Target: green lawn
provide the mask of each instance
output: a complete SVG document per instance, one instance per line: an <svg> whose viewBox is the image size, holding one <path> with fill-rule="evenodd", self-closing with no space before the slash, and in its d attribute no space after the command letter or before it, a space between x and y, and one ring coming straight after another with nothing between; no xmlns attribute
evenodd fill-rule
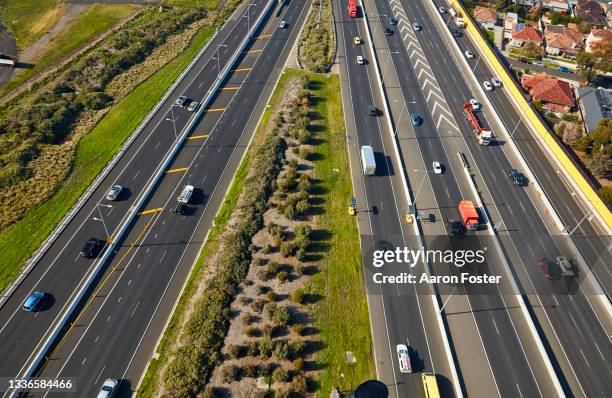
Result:
<svg viewBox="0 0 612 398"><path fill-rule="evenodd" d="M0 0L0 20L6 24L12 32L15 37L16 42L19 49L23 49L27 47L43 35L47 31L53 27L63 14L65 10L65 4L57 0Z"/></svg>
<svg viewBox="0 0 612 398"><path fill-rule="evenodd" d="M126 139L163 95L167 89L213 34L215 27L208 27L200 30L192 40L188 48L171 62L144 82L115 106L90 133L85 136L77 146L75 162L70 176L61 186L58 192L47 202L30 210L24 218L9 227L0 234L0 292L4 289L15 277L25 261L39 246L78 198L92 182Z"/></svg>
<svg viewBox="0 0 612 398"><path fill-rule="evenodd" d="M315 159L315 174L320 183L320 197L323 201L323 212L317 219L317 227L330 233L324 244L328 250L322 260L320 272L312 277L314 291L324 297L315 307L315 318L326 346L321 355L323 366L322 375L319 381L319 396L328 397L332 386L337 386L342 390L347 390L370 378L375 378L375 373L368 311L361 265L359 234L355 218L347 215L347 208L353 193L349 165L339 77L334 75L307 74L313 86L314 110L323 117L320 121L324 128L315 136L321 143L314 147ZM351 351L358 362L350 364L345 361L345 351Z"/></svg>
<svg viewBox="0 0 612 398"><path fill-rule="evenodd" d="M167 5L174 6L203 6L207 9L216 9L219 5L221 0L162 0L162 3Z"/></svg>
<svg viewBox="0 0 612 398"><path fill-rule="evenodd" d="M137 6L131 5L118 5L94 4L86 9L81 15L69 24L55 37L51 40L43 53L38 55L33 62L35 66L32 68L20 70L12 80L4 87L3 92L7 92L23 83L30 78L69 55L80 48L90 40L101 33L112 27L128 15L137 9Z"/></svg>

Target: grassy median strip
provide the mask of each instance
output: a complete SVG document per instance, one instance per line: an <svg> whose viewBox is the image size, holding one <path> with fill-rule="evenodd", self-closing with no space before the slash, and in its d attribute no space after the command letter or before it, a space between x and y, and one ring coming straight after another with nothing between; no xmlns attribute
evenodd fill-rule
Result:
<svg viewBox="0 0 612 398"><path fill-rule="evenodd" d="M15 277L25 261L34 252L100 172L142 120L155 105L198 52L214 33L214 26L201 29L192 40L188 48L171 62L158 71L118 103L102 120L99 124L80 141L77 147L73 169L69 177L61 186L57 193L45 203L30 210L21 220L10 226L0 234L0 291L4 290Z"/></svg>
<svg viewBox="0 0 612 398"><path fill-rule="evenodd" d="M314 291L324 297L315 307L315 318L326 346L322 353L323 372L320 381L320 396L328 396L332 386L337 386L343 391L349 390L367 379L375 378L368 310L361 266L359 235L355 218L347 214L347 209L353 193L348 156L339 77L335 75L322 75L310 73L313 107L323 117L320 121L323 128L317 136L322 142L313 148L316 179L320 181L323 212L317 219L318 228L330 233L325 243L327 250L320 266L321 272L312 277ZM356 359L356 363L346 363L345 351L351 351Z"/></svg>
<svg viewBox="0 0 612 398"><path fill-rule="evenodd" d="M20 70L1 91L5 93L18 86L35 75L62 60L69 55L80 48L92 39L112 27L137 9L136 5L104 4L94 4L86 9L83 13L66 27L55 37L47 45L42 53L36 56L33 67Z"/></svg>

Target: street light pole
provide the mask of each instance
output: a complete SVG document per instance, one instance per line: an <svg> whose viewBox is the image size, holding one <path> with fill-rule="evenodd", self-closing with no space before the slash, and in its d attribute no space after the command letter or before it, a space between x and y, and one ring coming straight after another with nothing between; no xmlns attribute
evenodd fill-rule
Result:
<svg viewBox="0 0 612 398"><path fill-rule="evenodd" d="M98 203L97 203L96 207L98 211L100 218L93 217L93 221L94 220L102 222L104 229L105 229L106 237L107 242L110 242L111 237L110 236L107 226L104 220L104 218L100 209L100 206L110 208L114 207L110 205L106 205Z"/></svg>
<svg viewBox="0 0 612 398"><path fill-rule="evenodd" d="M571 232L568 233L568 236L571 236L579 227L585 219L589 218L589 222L592 218L590 211L589 213L588 211L585 215L577 225L573 228Z"/></svg>
<svg viewBox="0 0 612 398"><path fill-rule="evenodd" d="M218 77L220 76L220 63L219 59L220 59L219 51L220 47L228 47L227 45L223 44L219 44L217 47L217 54L216 59L217 61Z"/></svg>
<svg viewBox="0 0 612 398"><path fill-rule="evenodd" d="M172 121L173 125L173 129L175 136L175 140L178 138L175 121L176 120L174 116L173 109L174 109L174 105L172 105L171 108L171 112L172 118L166 118L166 121Z"/></svg>

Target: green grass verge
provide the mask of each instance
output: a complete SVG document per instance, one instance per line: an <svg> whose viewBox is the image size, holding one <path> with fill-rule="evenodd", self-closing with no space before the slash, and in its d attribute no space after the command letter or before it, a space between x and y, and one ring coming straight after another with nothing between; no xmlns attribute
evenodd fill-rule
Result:
<svg viewBox="0 0 612 398"><path fill-rule="evenodd" d="M74 20L67 26L54 38L50 41L45 50L34 62L34 67L26 69L21 69L7 85L3 88L2 92L7 92L16 87L40 72L62 60L81 47L94 37L109 29L138 8L134 5L104 4L94 4L86 9L79 17Z"/></svg>
<svg viewBox="0 0 612 398"><path fill-rule="evenodd" d="M365 380L375 377L375 373L368 311L361 265L359 234L355 218L347 215L347 207L353 194L340 89L340 78L336 75L308 74L313 92L313 109L323 117L320 121L323 128L315 137L321 142L314 147L315 176L320 183L320 197L323 201L323 212L317 219L317 228L329 232L329 237L324 243L327 251L321 261L320 272L311 278L314 291L325 298L315 305L314 313L316 321L326 346L321 355L323 366L322 374L319 380L319 397L328 396L333 385L343 390L349 390ZM352 364L345 362L345 351L351 351L358 361Z"/></svg>
<svg viewBox="0 0 612 398"><path fill-rule="evenodd" d="M15 38L18 48L22 49L28 46L38 39L56 23L60 19L63 12L64 5L57 0L0 0L0 20L9 27Z"/></svg>
<svg viewBox="0 0 612 398"><path fill-rule="evenodd" d="M166 5L172 6L195 7L203 7L210 10L215 9L219 6L221 0L162 0L162 3Z"/></svg>
<svg viewBox="0 0 612 398"><path fill-rule="evenodd" d="M117 104L100 122L97 126L80 141L77 147L73 169L69 177L60 187L58 191L51 199L29 211L24 218L9 227L0 234L0 291L4 290L15 277L25 261L39 246L79 197L91 183L141 121L160 99L174 81L214 33L214 27L207 27L200 30L194 37L186 50L144 82Z"/></svg>

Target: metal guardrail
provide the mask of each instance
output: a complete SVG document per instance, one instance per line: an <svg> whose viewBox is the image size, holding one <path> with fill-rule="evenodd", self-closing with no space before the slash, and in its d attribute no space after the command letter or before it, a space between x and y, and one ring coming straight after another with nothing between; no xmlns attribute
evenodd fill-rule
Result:
<svg viewBox="0 0 612 398"><path fill-rule="evenodd" d="M218 29L187 67L177 78L157 104L122 145L119 150L108 163L68 212L34 253L26 262L13 282L4 290L0 296L0 310L12 294L30 272L36 264L72 220L110 172L138 136L170 95L182 81L187 74L201 57L219 33Z"/></svg>
<svg viewBox="0 0 612 398"><path fill-rule="evenodd" d="M400 171L404 193L409 202L409 207L415 204L408 186L408 182L404 168L402 166L401 157L394 127L390 115L390 111L382 80L382 76L374 48L374 40L369 25L365 8L362 0L359 0L366 28L366 35L371 44L369 47L376 72L376 76L378 85L383 102L384 111L389 130L392 134L391 139L393 143L394 152ZM438 294L432 294L431 296L436 312L436 318L441 334L445 352L452 376L452 382L455 392L457 398L463 398L463 392L459 378L456 365L449 341L449 333L446 329L440 312L441 304ZM418 238L421 248L425 248L419 220L415 220L413 224L415 236ZM429 277L431 274L429 263L425 263L423 268Z"/></svg>
<svg viewBox="0 0 612 398"><path fill-rule="evenodd" d="M210 103L219 88L250 41L253 33L258 29L272 7L277 1L269 0L262 12L245 37L213 84L195 115L181 133L170 152L158 168L145 189L135 203L130 209L126 218L117 233L112 243L107 246L96 267L68 308L33 360L20 378L27 378L31 377L55 342L58 337L103 267L105 262L128 229L130 225L137 215L138 211L154 190L159 180L182 146L187 136L195 126L204 110ZM15 390L10 397L15 397L21 390Z"/></svg>

